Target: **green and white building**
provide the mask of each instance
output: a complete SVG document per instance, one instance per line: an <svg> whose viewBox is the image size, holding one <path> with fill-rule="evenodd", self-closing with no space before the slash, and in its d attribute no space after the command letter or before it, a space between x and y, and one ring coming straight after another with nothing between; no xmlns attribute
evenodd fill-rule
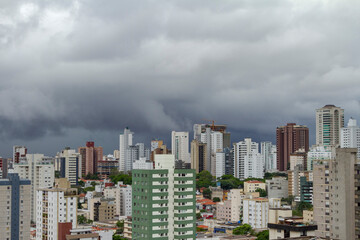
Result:
<svg viewBox="0 0 360 240"><path fill-rule="evenodd" d="M175 169L175 159L174 155L168 154L163 155L155 155L155 168L151 170L134 169L132 173L133 181L132 201L133 199L132 212L132 240L139 240L152 239L167 240L179 239L182 240L196 239L196 214L195 210L196 206L195 189L195 169Z"/></svg>

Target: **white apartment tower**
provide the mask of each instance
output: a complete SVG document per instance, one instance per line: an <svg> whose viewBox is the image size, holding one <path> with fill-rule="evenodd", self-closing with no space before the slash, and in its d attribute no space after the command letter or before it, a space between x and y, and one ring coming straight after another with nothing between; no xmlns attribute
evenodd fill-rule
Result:
<svg viewBox="0 0 360 240"><path fill-rule="evenodd" d="M133 145L132 140L133 142L133 134L127 126L124 130L124 133L120 134L119 139L119 150L120 154L119 163L119 171L126 172L131 170L132 166L132 162L128 161L127 160L127 153L129 146Z"/></svg>
<svg viewBox="0 0 360 240"><path fill-rule="evenodd" d="M36 220L36 203L37 205L36 196L36 191L40 188L48 188L53 186L54 182L54 159L52 158L46 157L42 154L26 154L26 160L23 160L16 164L14 164L14 172L19 174L20 179L27 179L31 180L31 220L35 222Z"/></svg>
<svg viewBox="0 0 360 240"><path fill-rule="evenodd" d="M67 188L50 188L46 189L39 189L37 192L37 211L36 224L36 239L49 239L58 240L58 223L64 223L71 222L73 229L77 228L77 189Z"/></svg>
<svg viewBox="0 0 360 240"><path fill-rule="evenodd" d="M259 144L255 142L254 141L253 143L251 138L245 138L244 141L241 141L237 143L234 143L233 147L234 149L234 176L241 179L245 179L245 158L248 154L255 153L255 154L259 152Z"/></svg>
<svg viewBox="0 0 360 240"><path fill-rule="evenodd" d="M267 171L277 169L277 162L276 149L276 145L273 145L272 142L268 141L264 142L261 142L261 154L263 158L264 167L265 171Z"/></svg>
<svg viewBox="0 0 360 240"><path fill-rule="evenodd" d="M267 198L256 198L254 199L244 199L243 202L243 222L248 224L252 226L252 228L259 229L265 229L269 226L267 226L268 222L268 217L269 203Z"/></svg>
<svg viewBox="0 0 360 240"><path fill-rule="evenodd" d="M120 216L131 216L132 214L132 187L129 185L121 185L119 184L116 189L115 203L116 205L116 214Z"/></svg>
<svg viewBox="0 0 360 240"><path fill-rule="evenodd" d="M181 160L185 162L186 163L190 163L189 144L189 132L180 132L172 131L172 154L175 155L175 160Z"/></svg>
<svg viewBox="0 0 360 240"><path fill-rule="evenodd" d="M244 178L263 178L264 176L264 169L263 158L261 154L259 153L254 152L247 154L244 158Z"/></svg>
<svg viewBox="0 0 360 240"><path fill-rule="evenodd" d="M347 127L341 128L341 148L354 148L358 149L358 153L357 157L359 158L360 148L360 129L358 125L357 127L357 122L355 119L351 118L350 117Z"/></svg>
<svg viewBox="0 0 360 240"><path fill-rule="evenodd" d="M340 132L344 125L344 110L334 105L327 105L322 108L316 110L316 144L325 146L329 145L336 146L340 145Z"/></svg>
<svg viewBox="0 0 360 240"><path fill-rule="evenodd" d="M60 177L68 179L68 180L71 184L72 185L76 185L78 184L78 180L81 176L81 170L82 172L81 166L82 166L80 153L77 153L75 149L66 148L65 149L58 153L56 157L55 158L55 170L60 172Z"/></svg>

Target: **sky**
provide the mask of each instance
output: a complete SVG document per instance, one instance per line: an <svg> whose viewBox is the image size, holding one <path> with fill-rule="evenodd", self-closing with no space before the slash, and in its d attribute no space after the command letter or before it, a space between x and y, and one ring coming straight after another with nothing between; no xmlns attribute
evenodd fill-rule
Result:
<svg viewBox="0 0 360 240"><path fill-rule="evenodd" d="M203 123L204 119L215 120L219 124L227 124L234 143L250 136L256 141L275 141L276 127L292 122L310 127L310 143L315 143L315 110L327 104L334 104L345 109L345 122L349 117L359 118L360 74L360 30L360 2L347 0L338 1L226 0L219 1L199 0L108 0L104 1L92 0L25 0L0 0L0 156L11 157L13 145L26 145L31 153L42 153L52 156L65 147L77 148L89 140L104 148L104 153L112 153L119 145L119 134L128 126L135 134L135 142L144 142L149 146L152 138L164 139L169 147L171 131L192 131L193 123Z"/></svg>

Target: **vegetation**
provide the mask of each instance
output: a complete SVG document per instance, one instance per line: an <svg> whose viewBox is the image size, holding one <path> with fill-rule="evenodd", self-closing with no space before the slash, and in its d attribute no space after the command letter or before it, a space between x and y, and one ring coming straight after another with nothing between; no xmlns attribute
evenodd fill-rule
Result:
<svg viewBox="0 0 360 240"><path fill-rule="evenodd" d="M55 178L60 178L60 171L55 171Z"/></svg>
<svg viewBox="0 0 360 240"><path fill-rule="evenodd" d="M196 188L198 188L198 189L203 187L208 188L211 186L215 186L216 184L214 180L215 180L213 176L212 176L210 172L204 170L196 175Z"/></svg>
<svg viewBox="0 0 360 240"><path fill-rule="evenodd" d="M289 194L288 198L282 198L281 201L285 202L289 205L291 205L294 200L294 196L290 195Z"/></svg>
<svg viewBox="0 0 360 240"><path fill-rule="evenodd" d="M253 235L254 234L254 230L252 229L251 225L247 224L244 224L238 227L233 230L233 235L245 235L249 234Z"/></svg>
<svg viewBox="0 0 360 240"><path fill-rule="evenodd" d="M77 219L78 224L92 224L93 222L92 220L88 219L84 216L83 215L79 215L78 214Z"/></svg>
<svg viewBox="0 0 360 240"><path fill-rule="evenodd" d="M212 192L209 188L205 188L204 190L203 188L203 197L209 199L211 199L211 196Z"/></svg>
<svg viewBox="0 0 360 240"><path fill-rule="evenodd" d="M206 210L205 209L201 209L200 212L201 213L206 212Z"/></svg>
<svg viewBox="0 0 360 240"><path fill-rule="evenodd" d="M213 200L213 202L220 202L221 201L219 197L214 197Z"/></svg>
<svg viewBox="0 0 360 240"><path fill-rule="evenodd" d="M121 234L123 233L124 229L124 220L121 220L117 221L116 225L118 229L117 229L116 233Z"/></svg>
<svg viewBox="0 0 360 240"><path fill-rule="evenodd" d="M81 180L79 182L78 180L78 185L82 187L86 186L85 185L85 182Z"/></svg>
<svg viewBox="0 0 360 240"><path fill-rule="evenodd" d="M197 219L201 219L202 217L201 213L196 213L196 217Z"/></svg>
<svg viewBox="0 0 360 240"><path fill-rule="evenodd" d="M260 232L255 236L257 236L257 240L269 240L269 230L265 230Z"/></svg>
<svg viewBox="0 0 360 240"><path fill-rule="evenodd" d="M198 227L196 227L196 231L199 232L203 232L208 231L206 229Z"/></svg>
<svg viewBox="0 0 360 240"><path fill-rule="evenodd" d="M266 172L264 175L264 179L272 179L274 177L286 177L286 180L288 176L287 173L276 172L272 173Z"/></svg>
<svg viewBox="0 0 360 240"><path fill-rule="evenodd" d="M84 191L84 193L86 193L90 191L91 193L91 191L95 191L95 187L88 187L83 189Z"/></svg>
<svg viewBox="0 0 360 240"><path fill-rule="evenodd" d="M260 197L267 197L267 193L266 190L260 188L255 191L260 193Z"/></svg>
<svg viewBox="0 0 360 240"><path fill-rule="evenodd" d="M221 185L221 188L225 190L229 190L232 189L237 188L241 185L241 181L237 178L231 175L223 175L220 179L219 177L219 181Z"/></svg>
<svg viewBox="0 0 360 240"><path fill-rule="evenodd" d="M132 183L132 178L131 174L126 174L120 173L118 174L110 175L109 177L113 183L117 184L118 182L122 182L126 185L131 185Z"/></svg>
<svg viewBox="0 0 360 240"><path fill-rule="evenodd" d="M116 235L114 234L112 239L115 240L127 240L127 239L119 235Z"/></svg>
<svg viewBox="0 0 360 240"><path fill-rule="evenodd" d="M96 174L92 174L88 173L88 174L84 176L83 175L84 179L89 180L100 180L99 176Z"/></svg>

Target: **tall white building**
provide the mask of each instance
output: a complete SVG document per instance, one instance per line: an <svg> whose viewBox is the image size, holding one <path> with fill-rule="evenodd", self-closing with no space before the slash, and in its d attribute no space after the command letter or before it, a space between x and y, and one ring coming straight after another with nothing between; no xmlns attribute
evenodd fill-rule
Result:
<svg viewBox="0 0 360 240"><path fill-rule="evenodd" d="M133 164L133 169L153 169L153 162L149 161L144 157L143 157L138 160L136 160Z"/></svg>
<svg viewBox="0 0 360 240"><path fill-rule="evenodd" d="M341 148L357 148L358 150L357 158L358 157L359 159L360 147L360 129L358 125L357 127L357 122L355 119L351 118L350 117L347 127L341 129Z"/></svg>
<svg viewBox="0 0 360 240"><path fill-rule="evenodd" d="M81 157L80 153L77 153L75 149L66 148L60 152L58 152L56 157L55 158L55 170L60 172L60 177L63 178L67 178L69 182L70 180L71 185L76 185L78 184L78 180L81 176L82 168Z"/></svg>
<svg viewBox="0 0 360 240"><path fill-rule="evenodd" d="M263 178L264 176L264 171L263 158L261 154L259 153L254 152L247 154L244 158L244 178L251 178L249 177L256 178Z"/></svg>
<svg viewBox="0 0 360 240"><path fill-rule="evenodd" d="M172 131L172 154L175 155L175 160L181 160L185 162L186 163L190 163L189 143L189 132L180 132Z"/></svg>
<svg viewBox="0 0 360 240"><path fill-rule="evenodd" d="M21 179L27 179L31 180L31 220L35 222L36 220L36 203L37 205L36 196L36 191L40 188L48 188L53 186L54 182L54 158L46 157L42 154L27 154L25 159L21 160L18 164L14 164L14 172L19 174Z"/></svg>
<svg viewBox="0 0 360 240"><path fill-rule="evenodd" d="M50 239L57 240L59 231L58 226L59 223L64 223L71 222L74 230L77 226L77 189L65 188L49 188L47 189L39 189L37 192L37 198L36 235L36 239Z"/></svg>
<svg viewBox="0 0 360 240"><path fill-rule="evenodd" d="M316 145L322 145L327 146L329 145L336 146L340 145L340 132L344 125L344 110L334 105L327 105L322 108L316 110Z"/></svg>
<svg viewBox="0 0 360 240"><path fill-rule="evenodd" d="M218 178L224 175L225 175L225 153L223 152L217 152L215 156L216 156L216 165L215 174L216 178Z"/></svg>
<svg viewBox="0 0 360 240"><path fill-rule="evenodd" d="M263 158L264 167L265 171L273 170L277 169L277 162L276 149L276 145L273 145L272 142L268 141L264 142L261 142L261 154Z"/></svg>
<svg viewBox="0 0 360 240"><path fill-rule="evenodd" d="M209 128L206 128L205 132L200 134L200 138L202 143L206 143L206 163L205 165L209 168L205 169L210 172L213 175L217 174L216 173L216 169L215 168L217 164L215 161L216 159L216 153L221 152L223 152L224 148L223 147L223 133L217 131L213 131Z"/></svg>
<svg viewBox="0 0 360 240"><path fill-rule="evenodd" d="M259 151L259 144L255 142L252 142L251 138L245 138L244 140L234 144L233 149L234 147L234 176L238 178L243 179L245 178L245 156L246 156L251 153L258 153Z"/></svg>
<svg viewBox="0 0 360 240"><path fill-rule="evenodd" d="M267 227L268 221L268 217L269 203L267 198L257 198L253 199L244 199L243 202L243 223L246 223L252 226L252 228L259 229L266 229Z"/></svg>
<svg viewBox="0 0 360 240"><path fill-rule="evenodd" d="M126 172L131 170L132 166L132 162L129 162L127 159L127 153L129 146L133 145L133 134L127 126L124 130L124 133L120 134L119 139L119 150L120 154L119 163L119 171Z"/></svg>

